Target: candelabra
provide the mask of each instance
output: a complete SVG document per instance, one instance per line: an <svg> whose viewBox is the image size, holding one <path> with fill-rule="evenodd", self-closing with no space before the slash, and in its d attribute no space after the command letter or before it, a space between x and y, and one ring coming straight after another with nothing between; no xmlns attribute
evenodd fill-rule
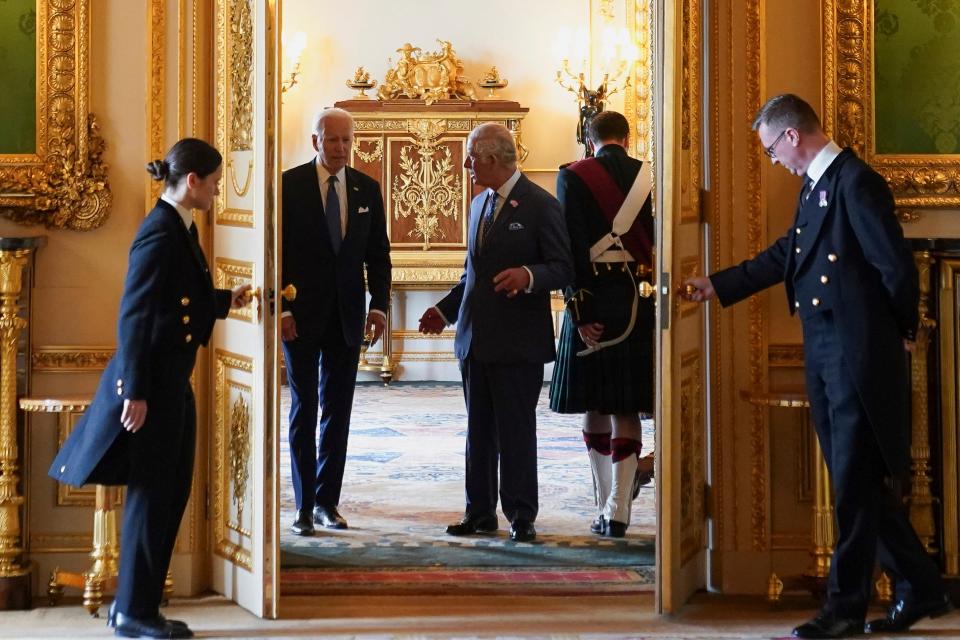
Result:
<svg viewBox="0 0 960 640"><path fill-rule="evenodd" d="M292 37L288 38L286 32L281 37L284 56L287 60L291 69L289 76L281 81L281 93L285 93L290 89L297 84L301 69L301 64L300 59L306 47L306 37L305 33L297 31Z"/></svg>

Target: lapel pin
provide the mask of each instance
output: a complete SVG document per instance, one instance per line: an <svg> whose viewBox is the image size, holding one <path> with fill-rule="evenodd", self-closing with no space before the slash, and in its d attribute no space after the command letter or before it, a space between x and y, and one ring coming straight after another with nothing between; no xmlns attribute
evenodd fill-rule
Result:
<svg viewBox="0 0 960 640"><path fill-rule="evenodd" d="M820 190L819 195L819 207L824 208L828 206L827 194L827 190Z"/></svg>
<svg viewBox="0 0 960 640"><path fill-rule="evenodd" d="M512 199L512 200L509 201L512 207L516 208L517 206L518 208L518 203L517 201Z"/></svg>

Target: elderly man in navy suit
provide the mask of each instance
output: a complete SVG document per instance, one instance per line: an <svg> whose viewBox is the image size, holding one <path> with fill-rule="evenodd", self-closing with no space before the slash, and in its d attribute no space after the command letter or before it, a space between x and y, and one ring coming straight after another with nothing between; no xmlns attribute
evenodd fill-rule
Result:
<svg viewBox="0 0 960 640"><path fill-rule="evenodd" d="M329 528L344 529L348 523L338 511L345 465L349 427L361 342L366 332L373 344L383 335L390 296L391 265L382 196L378 182L348 166L352 146L354 126L352 116L342 109L330 108L319 113L311 139L318 156L308 162L284 172L282 183L283 229L282 284L293 284L298 290L296 300L283 303L281 335L292 399L289 420L289 441L297 516L291 530L298 535L313 535L315 524ZM365 272L371 300L366 315ZM317 440L318 410L322 412Z"/></svg>
<svg viewBox="0 0 960 640"><path fill-rule="evenodd" d="M753 125L770 160L805 178L793 225L777 241L754 258L708 276L689 279L691 300L701 301L715 297L726 307L778 282L785 282L790 312L799 315L803 327L807 386L814 426L833 482L838 534L828 583L826 604L817 616L792 631L799 638L838 638L863 633L875 561L895 579L895 600L886 617L869 622L867 631L876 633L903 632L923 617L943 615L952 608L938 572L912 528L899 495L909 477L910 432L908 414L909 378L905 351L913 351L918 322L918 273L894 211L894 200L886 181L848 149L839 148L823 131L814 110L798 96L787 94L771 98L760 110Z"/></svg>
<svg viewBox="0 0 960 640"><path fill-rule="evenodd" d="M473 199L469 218L467 255L462 279L436 306L428 309L420 319L420 332L438 334L455 320L457 326L455 352L460 364L468 416L466 451L466 508L463 520L447 527L447 534L457 536L494 532L499 526L496 514L499 464L499 495L503 513L511 523L510 539L529 542L536 537L534 522L538 513L536 407L543 384L544 364L556 358L549 291L566 287L572 280L572 259L565 224L558 201L519 172L514 140L509 130L500 124L486 123L473 130L468 139L465 163L475 185L486 188Z"/></svg>

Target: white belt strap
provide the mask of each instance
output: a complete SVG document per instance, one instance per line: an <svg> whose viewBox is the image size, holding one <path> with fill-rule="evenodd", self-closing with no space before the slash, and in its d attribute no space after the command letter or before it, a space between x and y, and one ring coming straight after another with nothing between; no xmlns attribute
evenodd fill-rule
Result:
<svg viewBox="0 0 960 640"><path fill-rule="evenodd" d="M593 245L590 250L590 261L596 261L599 256L612 246L623 248L618 236L625 234L632 226L651 191L653 179L652 172L652 163L645 162L638 173L625 200L614 218L612 225L612 231L604 236Z"/></svg>

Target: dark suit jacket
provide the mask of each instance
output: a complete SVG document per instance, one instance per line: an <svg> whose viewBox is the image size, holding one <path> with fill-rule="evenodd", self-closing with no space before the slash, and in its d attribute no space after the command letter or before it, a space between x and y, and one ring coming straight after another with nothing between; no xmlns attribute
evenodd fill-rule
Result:
<svg viewBox="0 0 960 640"><path fill-rule="evenodd" d="M347 166L345 184L348 215L347 230L338 253L334 253L325 219L315 160L283 172L282 191L282 281L284 286L292 283L297 289L297 298L290 302L282 301L283 309L291 311L297 324L298 333L319 335L333 312L339 313L346 345L357 345L362 338L366 307L364 279L364 267L371 297L370 308L387 313L391 280L391 265L383 202L379 184L373 179Z"/></svg>
<svg viewBox="0 0 960 640"><path fill-rule="evenodd" d="M557 198L562 203L571 245L575 275L573 290L585 289L593 291L595 278L589 250L598 240L611 231L611 227L590 191L581 178L569 169L561 168L557 181ZM615 144L607 144L600 148L595 157L607 171L626 197L642 166L642 162L629 156L624 148ZM652 213L652 198L648 197L638 215L637 220L650 240L654 240L654 219ZM588 296L580 306L582 324L599 320ZM653 266L641 257L633 256L648 266Z"/></svg>
<svg viewBox="0 0 960 640"><path fill-rule="evenodd" d="M468 226L468 245L464 271L460 282L436 305L448 320L456 319L455 354L461 360L469 356L481 361L544 363L556 358L550 302L550 290L565 288L573 277L569 241L558 201L522 174L507 198L479 253L476 240L486 198L486 190L472 200ZM525 265L533 274L534 291L528 294L522 292L512 299L494 291L493 277L502 270Z"/></svg>
<svg viewBox="0 0 960 640"><path fill-rule="evenodd" d="M710 276L720 302L725 307L780 281L785 282L789 308L803 319L828 310L832 311L844 355L892 476L902 479L909 473L908 373L902 339L916 339L919 294L917 269L895 214L893 196L885 180L847 148L834 161L813 188L809 199L799 201L795 222L783 237L752 259Z"/></svg>
<svg viewBox="0 0 960 640"><path fill-rule="evenodd" d="M161 199L142 223L130 250L128 269L120 308L117 351L106 367L91 405L81 418L53 462L49 474L62 482L77 486L87 483L125 484L130 461L127 450L129 437L162 438L164 430L183 428L175 423L157 424L163 406L173 402L170 395L179 395L180 404L194 364L198 346L208 341L216 318L226 317L231 304L231 291L214 289L205 258L174 208ZM124 399L148 401L147 421L136 434L127 433L119 422Z"/></svg>

